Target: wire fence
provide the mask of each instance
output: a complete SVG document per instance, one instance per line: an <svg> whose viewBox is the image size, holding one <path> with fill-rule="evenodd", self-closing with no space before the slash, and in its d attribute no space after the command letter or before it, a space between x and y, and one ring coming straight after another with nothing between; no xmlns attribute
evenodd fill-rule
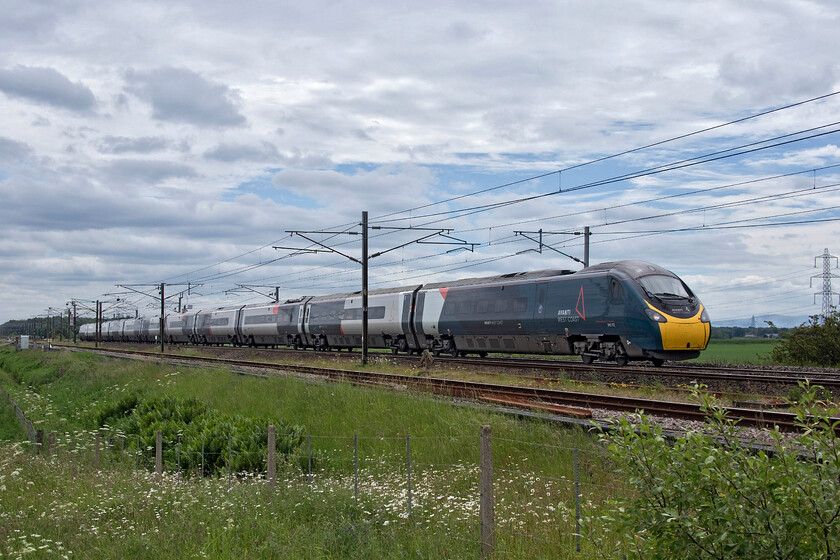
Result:
<svg viewBox="0 0 840 560"><path fill-rule="evenodd" d="M32 443L36 443L38 435L37 431L34 426L33 422L28 419L23 411L12 399L9 393L3 390L5 400L8 405L12 406L18 420L22 427L26 430L29 442Z"/></svg>
<svg viewBox="0 0 840 560"><path fill-rule="evenodd" d="M301 485L317 492L340 489L351 494L360 508L373 509L384 519L408 519L429 527L439 527L454 538L478 542L484 556L519 556L525 549L542 558L555 555L558 546L586 554L586 535L581 526L582 518L596 514L601 505L627 491L612 478L608 455L597 451L492 436L487 426L474 436L398 437L305 434L301 444L287 453L277 453L274 426L269 426L265 450L238 449L231 434L224 449L208 450L203 436L200 445L184 443L180 436L166 438L158 431L154 446L144 445L141 438L108 431L40 434L15 404L15 412L28 426L29 440L41 454L66 453L101 467L118 462L139 470L176 473L186 478L216 477L231 483L257 479L279 488ZM236 472L233 467L243 459L259 468L248 472ZM223 466L212 472L207 466L211 464Z"/></svg>

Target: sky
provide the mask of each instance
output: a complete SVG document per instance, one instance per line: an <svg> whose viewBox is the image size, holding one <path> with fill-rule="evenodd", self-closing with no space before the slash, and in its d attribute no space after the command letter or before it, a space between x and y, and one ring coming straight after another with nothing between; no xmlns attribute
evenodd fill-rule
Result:
<svg viewBox="0 0 840 560"><path fill-rule="evenodd" d="M714 323L774 314L805 317L820 312L824 250L840 256L840 3L825 1L455 1L155 1L0 0L0 322L57 313L75 299L80 314L96 300L105 300L106 314L156 315L155 284L166 283L167 309L190 304L194 309L266 301L276 290L283 299L361 289L360 245L360 220L367 213L371 232L370 289L546 268L581 269L584 226L590 227L590 263L632 259L654 262L679 274L703 301ZM313 240L342 253L314 253Z"/></svg>

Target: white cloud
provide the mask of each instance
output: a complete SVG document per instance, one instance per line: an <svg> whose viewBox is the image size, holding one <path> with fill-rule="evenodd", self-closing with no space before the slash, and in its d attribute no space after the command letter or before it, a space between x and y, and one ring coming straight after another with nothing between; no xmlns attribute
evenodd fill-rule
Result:
<svg viewBox="0 0 840 560"><path fill-rule="evenodd" d="M406 210L404 224L452 227L457 237L483 244L473 253L446 254L447 246L410 246L383 257L378 282L421 281L521 269L578 266L554 252L530 253L473 268L454 268L535 247L512 231L593 228L592 259L600 261L631 257L654 261L689 277L700 293L754 275L771 278L808 263L840 234L837 222L736 230L711 229L718 223L837 206L837 195L826 190L799 198L780 198L784 192L838 181L833 170L750 183L756 179L840 163L836 135L704 165L575 191L581 185L837 121L840 99L835 97L657 147L525 183L525 179L840 89L838 7L834 2L736 3L713 0L677 4L637 0L609 5L573 0L558 2L428 2L421 4L307 2L68 2L61 0L6 6L0 1L0 94L4 126L0 143L0 218L7 243L0 247L0 321L32 314L64 297L95 297L119 282L158 281L207 267L195 279L257 266L253 270L213 280L206 301L222 300L226 287L253 279L282 284L292 274L298 291L318 286L326 292L333 277L312 280L324 270L343 272L334 288L354 287L356 268L342 259L310 255L264 264L284 254L269 247L289 229L321 229L358 222L363 209L373 218ZM746 316L779 307L754 295L741 289L734 305L727 290L709 291L708 304L720 308L719 318ZM562 186L565 193L451 218L446 211L485 208ZM371 240L377 251L410 239L411 233L393 233ZM580 237L553 237L562 251L581 257ZM713 206L769 195L762 203L722 208ZM697 226L705 229L677 234L639 234ZM704 210L639 221L649 216L698 207ZM690 191L691 196L648 202L663 195ZM481 195L456 197L510 183ZM831 219L835 210L807 215ZM348 250L358 250L358 242L348 237Z"/></svg>

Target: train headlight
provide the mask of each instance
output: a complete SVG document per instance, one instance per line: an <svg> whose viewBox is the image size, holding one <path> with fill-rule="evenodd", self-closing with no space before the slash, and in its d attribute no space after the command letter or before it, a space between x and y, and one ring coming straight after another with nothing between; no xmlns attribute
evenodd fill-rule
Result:
<svg viewBox="0 0 840 560"><path fill-rule="evenodd" d="M667 323L667 318L663 315L655 310L650 308L644 310L646 315L653 321L660 323Z"/></svg>
<svg viewBox="0 0 840 560"><path fill-rule="evenodd" d="M708 314L705 308L704 308L700 315L701 322L706 323L710 323L710 319Z"/></svg>

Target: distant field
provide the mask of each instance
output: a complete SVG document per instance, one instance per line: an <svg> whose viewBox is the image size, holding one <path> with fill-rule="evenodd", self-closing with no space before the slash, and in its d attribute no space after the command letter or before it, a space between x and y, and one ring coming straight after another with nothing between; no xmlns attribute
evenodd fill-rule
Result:
<svg viewBox="0 0 840 560"><path fill-rule="evenodd" d="M741 338L737 339L712 339L706 350L701 353L700 357L691 361L703 363L759 364L771 364L770 354L777 340L752 338Z"/></svg>

